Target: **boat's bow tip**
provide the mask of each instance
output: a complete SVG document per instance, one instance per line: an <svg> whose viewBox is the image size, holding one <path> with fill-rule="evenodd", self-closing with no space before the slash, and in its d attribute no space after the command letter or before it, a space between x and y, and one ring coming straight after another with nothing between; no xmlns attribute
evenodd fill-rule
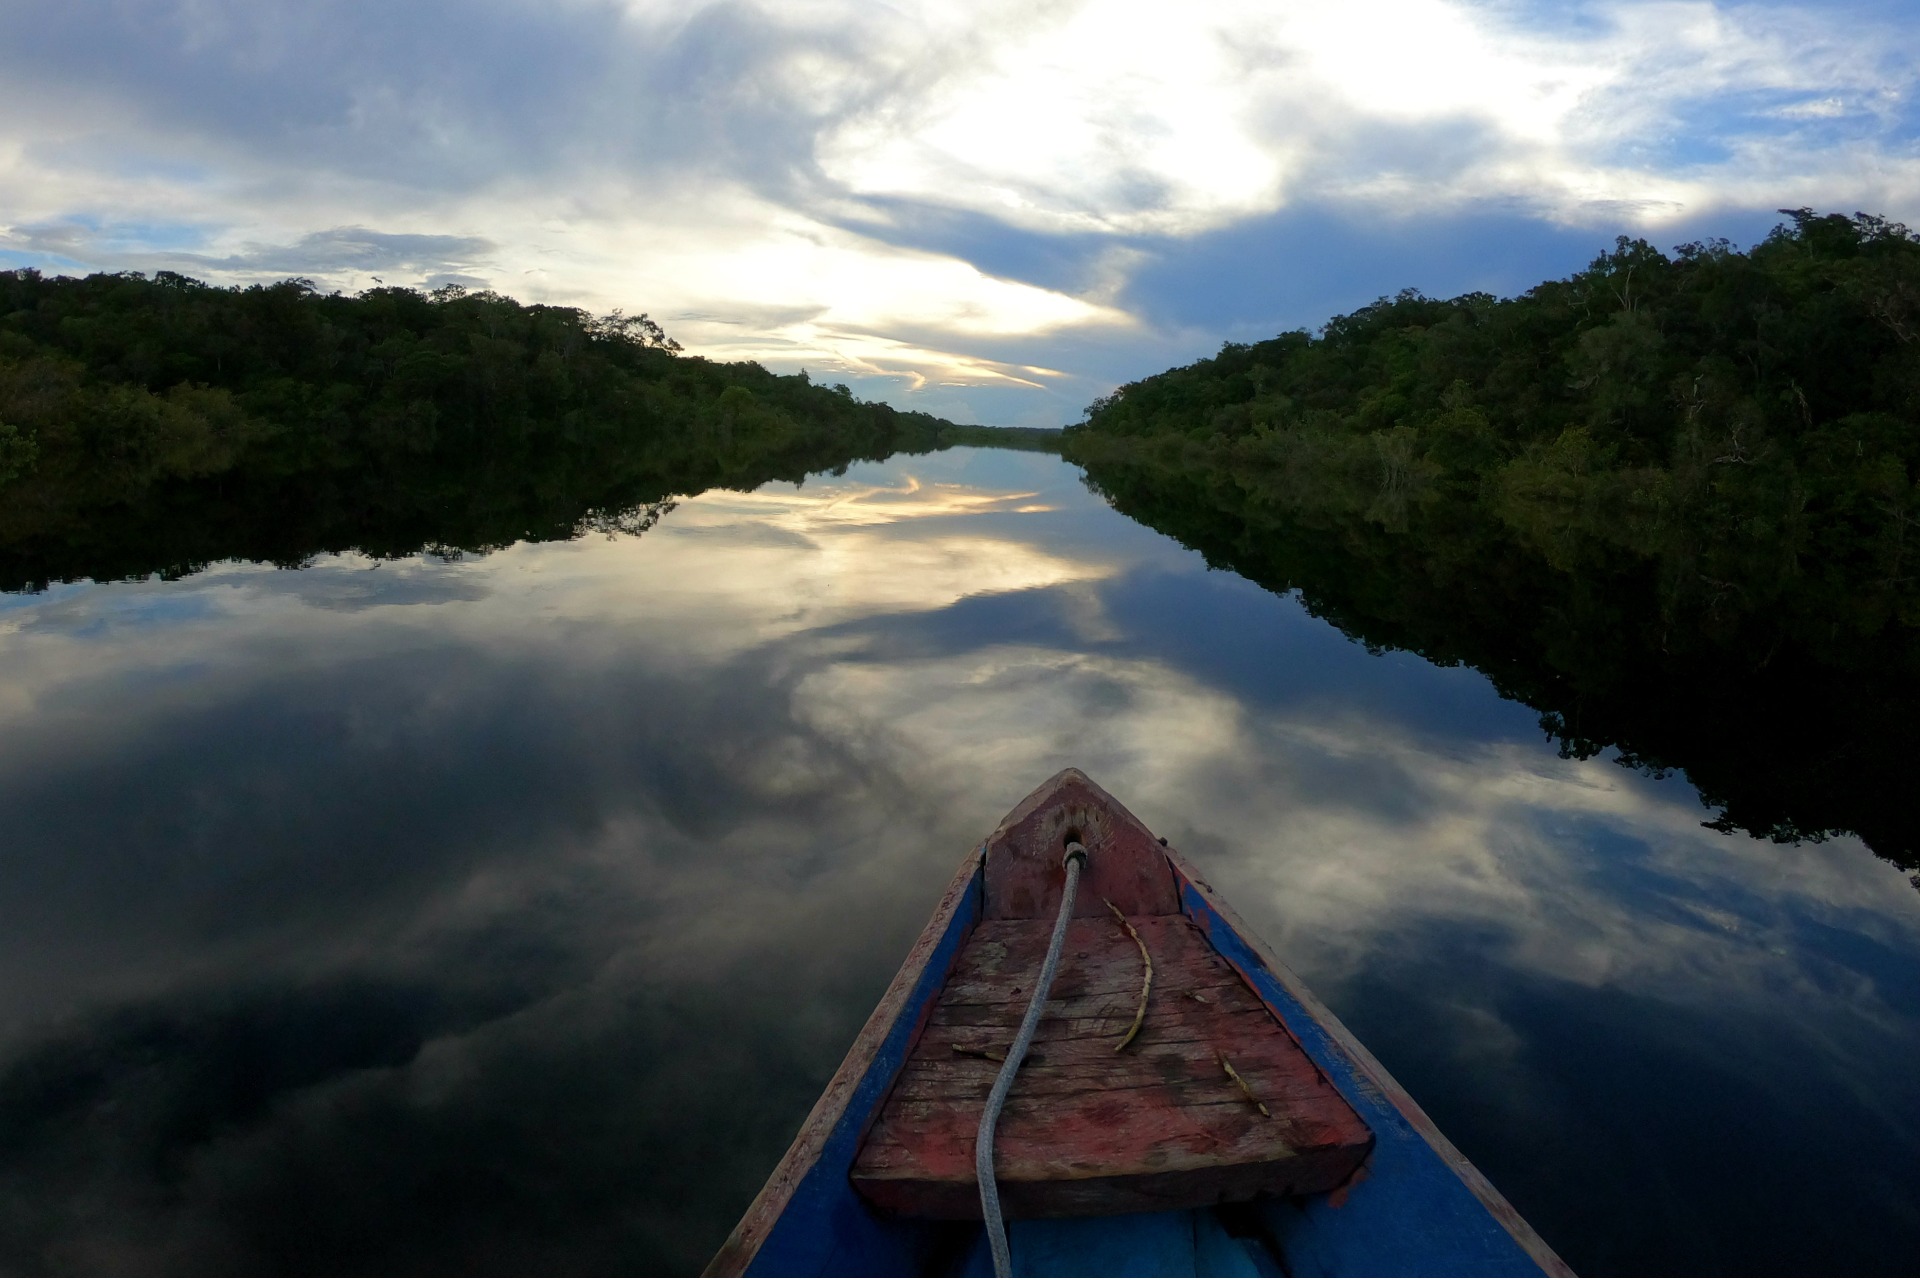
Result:
<svg viewBox="0 0 1920 1280"><path fill-rule="evenodd" d="M1030 800L1042 797L1072 782L1094 785L1089 775L1082 769L1071 765L1061 769L1032 791L1025 799Z"/></svg>
<svg viewBox="0 0 1920 1280"><path fill-rule="evenodd" d="M999 919L1053 914L1062 888L1061 853L1068 838L1083 842L1092 858L1079 891L1075 915L1106 914L1109 903L1128 914L1163 914L1178 911L1177 889L1163 850L1144 824L1079 768L1067 766L1034 790L1009 812L984 845L986 914Z"/></svg>
<svg viewBox="0 0 1920 1280"><path fill-rule="evenodd" d="M1001 831L1012 827L1035 812L1066 796L1079 792L1082 799L1090 799L1100 807L1126 812L1123 806L1083 770L1075 766L1068 766L1060 770L1034 789L1009 811L1000 824Z"/></svg>

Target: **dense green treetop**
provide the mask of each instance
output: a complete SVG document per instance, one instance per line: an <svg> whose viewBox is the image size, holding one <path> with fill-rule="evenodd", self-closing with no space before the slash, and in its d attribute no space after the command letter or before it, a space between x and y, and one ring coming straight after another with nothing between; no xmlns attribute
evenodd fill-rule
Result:
<svg viewBox="0 0 1920 1280"><path fill-rule="evenodd" d="M1860 414L1913 415L1920 332L1920 240L1900 224L1860 214L1849 218L1800 210L1763 242L1744 254L1723 241L1688 244L1666 256L1645 241L1622 238L1581 273L1504 300L1476 293L1440 302L1410 290L1329 322L1317 336L1299 330L1256 344L1227 344L1216 357L1124 386L1089 409L1088 428L1107 434L1241 435L1316 424L1377 431L1403 425L1462 435L1456 411L1473 407L1508 451L1580 427L1615 465L1668 465L1681 435L1737 442L1740 458Z"/></svg>

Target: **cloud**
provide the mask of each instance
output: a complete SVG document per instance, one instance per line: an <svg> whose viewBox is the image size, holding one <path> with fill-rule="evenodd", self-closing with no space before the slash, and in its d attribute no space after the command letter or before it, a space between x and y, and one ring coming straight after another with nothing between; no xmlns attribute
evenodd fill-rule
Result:
<svg viewBox="0 0 1920 1280"><path fill-rule="evenodd" d="M1175 320L1141 278L1195 246L1275 224L1340 223L1394 249L1438 221L1504 220L1569 246L1481 275L1503 293L1578 266L1614 234L1749 225L1783 205L1920 215L1920 160L1911 153L1920 40L1898 10L1876 5L1720 4L1707 0L1487 5L1455 0L1208 0L1180 12L1131 0L985 5L572 0L553 5L436 0L395 8L195 0L136 6L48 1L7 6L0 29L0 261L64 270L173 268L227 282L298 273L343 290L388 283L476 282L534 301L651 312L694 350L822 371L909 404L983 405L1029 422L1059 422L1116 381L1204 351L1241 326L1295 322L1295 305L1211 315L1190 290Z"/></svg>
<svg viewBox="0 0 1920 1280"><path fill-rule="evenodd" d="M469 265L489 254L496 247L484 237L381 233L361 227L344 227L309 234L289 246L257 246L241 253L204 261L206 268L223 272L278 272L300 268L325 272L390 270L426 273Z"/></svg>
<svg viewBox="0 0 1920 1280"><path fill-rule="evenodd" d="M1830 182L1836 167L1810 138L1712 108L1721 99L1765 95L1786 102L1838 91L1882 106L1856 140L1866 147L1897 145L1900 103L1913 92L1912 37L1891 27L1867 33L1796 10L1672 3L1591 6L1580 24L1515 24L1505 12L1436 0L1380 0L1276 6L1225 1L1189 7L1175 26L1134 0L1095 0L1042 20L907 100L889 99L822 139L822 165L851 191L954 204L1037 230L1186 235L1313 200L1400 197L1428 209L1487 198L1520 199L1554 219L1609 223L1627 206L1649 223L1708 204L1750 201L1743 148L1765 150L1805 187ZM1721 165L1669 164L1647 150L1675 134L1712 137L1730 149ZM1895 161L1906 202L1920 190L1910 158Z"/></svg>
<svg viewBox="0 0 1920 1280"><path fill-rule="evenodd" d="M362 227L341 227L309 234L288 245L249 244L235 252L219 256L157 246L155 228L142 228L139 256L213 276L264 276L365 274L377 271L405 272L422 277L475 263L495 248L481 237L382 233ZM69 222L15 227L8 239L20 251L65 258L77 253L99 252L108 236L125 244L130 230ZM192 244L199 238L190 234L177 237L183 244Z"/></svg>

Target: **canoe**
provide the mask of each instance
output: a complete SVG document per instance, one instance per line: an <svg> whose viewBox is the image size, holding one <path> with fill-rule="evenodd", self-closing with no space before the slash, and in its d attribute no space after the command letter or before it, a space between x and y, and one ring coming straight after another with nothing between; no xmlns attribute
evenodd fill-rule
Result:
<svg viewBox="0 0 1920 1280"><path fill-rule="evenodd" d="M1032 1048L1016 1070L991 1150L1014 1275L1572 1275L1556 1255L1356 1039L1257 938L1183 858L1078 769L1066 769L1028 796L964 862L907 959L780 1163L709 1266L707 1275L992 1275L974 1158L981 1112L1032 996L1069 882L1064 850L1086 851Z"/></svg>

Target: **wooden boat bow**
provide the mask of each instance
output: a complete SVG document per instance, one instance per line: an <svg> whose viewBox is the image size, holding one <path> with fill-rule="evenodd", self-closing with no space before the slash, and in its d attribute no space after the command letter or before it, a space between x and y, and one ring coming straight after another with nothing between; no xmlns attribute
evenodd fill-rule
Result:
<svg viewBox="0 0 1920 1280"><path fill-rule="evenodd" d="M970 856L780 1165L711 1264L709 1274L922 1274L978 1272L979 1200L972 1162L981 1107L1022 1013L1063 896L1062 848L1072 838L1088 847L1061 967L1034 1043L1001 1116L994 1167L1022 1268L1124 1271L1143 1264L1138 1250L1174 1247L1192 1273L1284 1266L1294 1274L1386 1273L1569 1274L1562 1262L1446 1139L1398 1084L1217 897L1191 867L1081 771L1068 768L1023 800ZM1139 1009L1144 952L1156 973L1137 1038L1115 1052ZM1101 1261L1099 1252L1138 1235L1133 1254ZM1240 1238L1225 1230L1220 1205L1235 1205Z"/></svg>

